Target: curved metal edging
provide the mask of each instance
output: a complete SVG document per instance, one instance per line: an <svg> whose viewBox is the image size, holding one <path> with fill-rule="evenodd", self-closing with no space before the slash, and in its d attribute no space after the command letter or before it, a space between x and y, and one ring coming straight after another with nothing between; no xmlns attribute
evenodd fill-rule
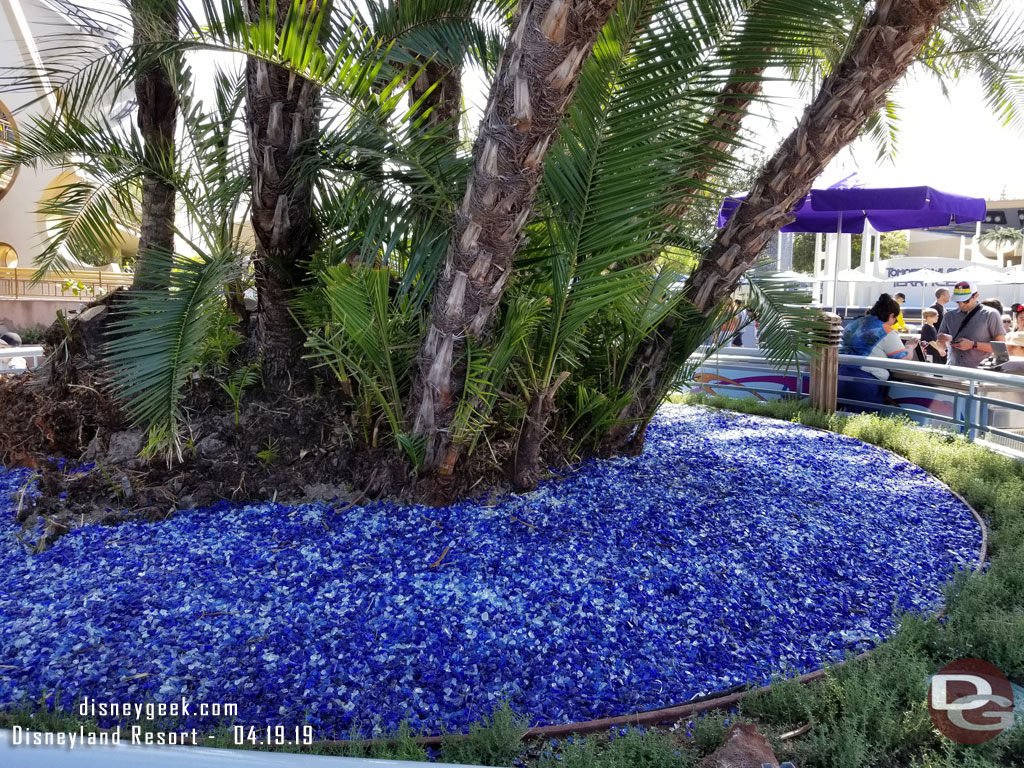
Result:
<svg viewBox="0 0 1024 768"><path fill-rule="evenodd" d="M757 688L729 694L721 693L695 702L626 715L607 717L593 720L557 725L532 727L525 732L522 738L558 738L575 734L588 734L616 727L654 725L686 719L706 712L730 707L751 695L767 692L773 687L774 683ZM985 521L968 501L928 470L923 471L940 483L969 510L980 528L981 540L977 561L973 570L979 573L987 560L988 529ZM853 661L864 659L880 646L876 646L851 658L821 667L792 679L801 684L806 684L822 678L828 669L835 669ZM424 746L440 746L442 736L415 737L415 742ZM889 449L868 443L916 466L920 466ZM333 740L315 742L322 745L344 745L353 742ZM839 434L832 431L808 425L800 425L806 428L830 434ZM356 743L371 744L387 740L371 739ZM940 618L945 612L944 605L933 615ZM452 734L448 738L466 738L460 734Z"/></svg>
<svg viewBox="0 0 1024 768"><path fill-rule="evenodd" d="M943 482L944 486L957 498L961 501L971 513L980 528L981 534L981 544L979 550L978 559L973 570L980 572L986 562L988 555L988 532L987 525L982 517L966 499ZM941 483L942 481L934 475L929 474Z"/></svg>
<svg viewBox="0 0 1024 768"><path fill-rule="evenodd" d="M773 683L759 688L739 692L689 704L679 705L626 716L612 717L561 725L530 728L523 737L559 737L577 733L582 734L630 725L650 725L681 720L706 712L730 707L749 696L770 691ZM980 514L959 494L928 471L928 474L946 487L970 512L980 528L981 538L977 562L974 567L974 572L980 572L987 559L987 549L988 533L987 526ZM824 666L794 678L799 684L806 684L822 678L828 669L835 669L848 663L866 658L873 652L874 648L848 659ZM875 446L908 462L910 460L880 446ZM942 616L945 612L944 606L933 615Z"/></svg>

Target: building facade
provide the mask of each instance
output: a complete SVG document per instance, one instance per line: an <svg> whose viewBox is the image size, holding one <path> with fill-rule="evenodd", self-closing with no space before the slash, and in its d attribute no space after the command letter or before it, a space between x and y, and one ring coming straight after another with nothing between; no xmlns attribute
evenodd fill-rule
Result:
<svg viewBox="0 0 1024 768"><path fill-rule="evenodd" d="M50 77L56 65L63 64L66 71L68 54L86 56L102 53L105 46L116 45L116 31L98 21L75 4L64 0L0 0L0 145L12 146L21 130L39 119L52 117L58 109L59 93ZM73 309L96 294L88 275L50 276L40 284L30 281L37 268L37 256L45 247L50 223L39 208L64 185L78 178L73 168L23 168L0 175L0 324L10 329L51 323L58 309ZM122 242L110 244L110 263L99 268L81 263L70 253L62 254L70 266L77 271L106 273L109 285L123 282L116 277L122 257L137 248L137 238L127 232ZM111 110L109 103L96 108Z"/></svg>

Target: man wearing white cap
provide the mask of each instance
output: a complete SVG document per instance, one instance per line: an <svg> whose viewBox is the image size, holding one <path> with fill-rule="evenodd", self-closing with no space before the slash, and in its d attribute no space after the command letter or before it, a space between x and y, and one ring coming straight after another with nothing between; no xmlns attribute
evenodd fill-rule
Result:
<svg viewBox="0 0 1024 768"><path fill-rule="evenodd" d="M939 330L938 340L944 343L949 351L947 361L949 365L974 368L992 352L990 341L1003 341L1005 332L1000 315L996 310L980 304L977 291L971 282L964 281L955 284L952 298L958 309L945 312Z"/></svg>

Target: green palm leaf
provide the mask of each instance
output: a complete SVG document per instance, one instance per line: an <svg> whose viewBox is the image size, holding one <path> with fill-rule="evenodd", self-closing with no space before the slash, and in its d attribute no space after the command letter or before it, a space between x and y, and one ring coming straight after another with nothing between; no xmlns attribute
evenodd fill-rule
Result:
<svg viewBox="0 0 1024 768"><path fill-rule="evenodd" d="M234 254L227 253L211 258L188 259L155 254L171 277L168 290L134 291L116 308L108 342L108 362L113 372L113 388L116 396L137 424L153 432L167 435L171 451L180 457L180 437L177 430L183 419L181 408L185 383L202 350L202 343L213 322L224 284L235 276L237 264Z"/></svg>
<svg viewBox="0 0 1024 768"><path fill-rule="evenodd" d="M67 256L71 255L86 262L103 263L110 261L112 247L123 240L126 233L136 228L138 220L137 199L140 180L147 165L137 132L133 129L126 129L103 117L83 119L67 116L63 119L35 118L22 128L14 145L0 147L0 171L15 167L50 168L67 171L70 175L39 203L38 212L48 226L44 234L44 248L35 259L34 280L42 279L48 271L65 272L69 270ZM165 167L154 170L165 177L174 172Z"/></svg>
<svg viewBox="0 0 1024 768"><path fill-rule="evenodd" d="M754 273L747 273L751 288L747 302L758 318L758 333L759 345L768 360L777 367L786 369L799 364L799 357L810 353L828 328L821 310L811 307L811 297L803 287Z"/></svg>

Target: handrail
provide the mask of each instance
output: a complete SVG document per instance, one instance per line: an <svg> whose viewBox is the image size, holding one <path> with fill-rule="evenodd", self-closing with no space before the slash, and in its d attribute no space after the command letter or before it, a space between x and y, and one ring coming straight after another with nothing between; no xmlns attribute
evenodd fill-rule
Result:
<svg viewBox="0 0 1024 768"><path fill-rule="evenodd" d="M20 374L37 366L40 359L45 357L43 346L29 345L14 347L0 347L0 374L4 375L11 374ZM14 368L8 368L4 361L14 358L24 358L26 365L26 369Z"/></svg>
<svg viewBox="0 0 1024 768"><path fill-rule="evenodd" d="M915 373L944 378L970 380L1024 388L1024 376L993 371L941 364L873 357L839 354L839 365L862 366ZM731 357L736 359L759 361L769 366L774 367L759 348L731 348L728 352L723 351L710 355L705 365L716 359L727 360ZM801 365L810 359L808 355L800 354Z"/></svg>
<svg viewBox="0 0 1024 768"><path fill-rule="evenodd" d="M123 283L130 283L134 277L132 273L106 271L99 269L93 270L73 270L64 272L54 271L48 272L44 280L66 280L76 278L85 278L94 279L98 282ZM0 267L0 278L15 278L27 281L32 279L35 274L35 270L13 267Z"/></svg>
<svg viewBox="0 0 1024 768"><path fill-rule="evenodd" d="M12 267L0 268L0 295L15 297L88 298L106 293L109 289L130 285L134 277L131 273L109 272L100 269L92 270L73 270L65 272L51 271L38 281L33 282L35 270Z"/></svg>
<svg viewBox="0 0 1024 768"><path fill-rule="evenodd" d="M915 361L909 361L841 354L839 358L840 365L866 366L873 368L882 368L892 371L901 371L941 377L947 379L984 382L1024 389L1024 376L987 370Z"/></svg>
<svg viewBox="0 0 1024 768"><path fill-rule="evenodd" d="M898 376L877 382L886 387L887 401L883 404L839 398L840 407L905 415L927 426L942 426L960 431L970 439L982 439L994 447L1024 454L1024 375L922 362L850 355L838 355L838 365L885 369L889 372L915 374L911 381ZM764 357L761 349L729 348L710 354L696 370L701 376L693 385L713 391L722 391L734 396L781 397L808 398L803 365L778 368ZM854 377L838 374L839 381L850 381Z"/></svg>

